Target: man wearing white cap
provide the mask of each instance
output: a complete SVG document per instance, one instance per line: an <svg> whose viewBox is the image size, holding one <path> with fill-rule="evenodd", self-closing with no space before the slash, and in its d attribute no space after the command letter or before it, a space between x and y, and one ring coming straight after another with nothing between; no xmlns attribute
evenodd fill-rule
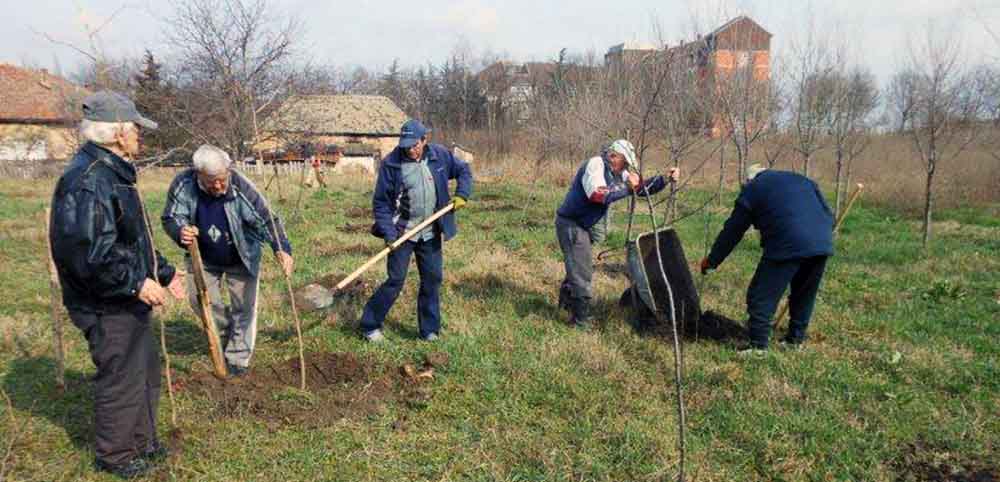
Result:
<svg viewBox="0 0 1000 482"><path fill-rule="evenodd" d="M593 272L592 245L595 240L595 227L606 215L610 204L627 197L633 192L643 195L652 195L662 190L666 185L665 179L658 175L643 183L637 174L628 172L628 168L637 170L634 146L624 138L615 141L603 150L600 156L592 157L581 165L558 211L555 223L556 233L564 258L566 274L560 288L559 306L571 312L574 325L582 329L590 329L591 280ZM671 170L671 179L676 180L676 171Z"/></svg>

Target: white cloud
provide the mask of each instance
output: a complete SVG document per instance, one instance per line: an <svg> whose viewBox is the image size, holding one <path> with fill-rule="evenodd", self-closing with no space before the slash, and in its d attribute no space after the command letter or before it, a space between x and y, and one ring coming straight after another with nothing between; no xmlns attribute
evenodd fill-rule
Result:
<svg viewBox="0 0 1000 482"><path fill-rule="evenodd" d="M483 34L493 34L497 32L499 25L499 15L496 8L471 0L451 5L439 19L452 27L468 33Z"/></svg>

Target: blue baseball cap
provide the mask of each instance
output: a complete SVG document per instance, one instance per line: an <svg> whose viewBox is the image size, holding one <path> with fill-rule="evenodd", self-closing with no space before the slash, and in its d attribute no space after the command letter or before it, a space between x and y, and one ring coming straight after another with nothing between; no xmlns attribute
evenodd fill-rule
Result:
<svg viewBox="0 0 1000 482"><path fill-rule="evenodd" d="M415 145L420 139L424 138L428 130L424 127L422 123L415 119L410 119L404 123L400 130L399 147L405 149L407 149Z"/></svg>

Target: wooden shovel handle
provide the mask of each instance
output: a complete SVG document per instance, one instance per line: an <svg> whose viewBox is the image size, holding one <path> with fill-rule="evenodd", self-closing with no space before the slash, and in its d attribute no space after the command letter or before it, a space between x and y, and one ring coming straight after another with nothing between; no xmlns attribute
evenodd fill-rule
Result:
<svg viewBox="0 0 1000 482"><path fill-rule="evenodd" d="M187 249L191 257L193 274L198 296L201 320L208 342L215 375L221 378L227 377L227 368L220 347L218 334L211 310L211 302L208 291L203 262L201 257L197 239L194 239Z"/></svg>
<svg viewBox="0 0 1000 482"><path fill-rule="evenodd" d="M444 215L454 209L454 203L450 203L429 217L424 221L402 235L393 243L368 260L361 266L345 278L334 287L334 291L338 291L342 289L394 250L406 242L412 237Z"/></svg>

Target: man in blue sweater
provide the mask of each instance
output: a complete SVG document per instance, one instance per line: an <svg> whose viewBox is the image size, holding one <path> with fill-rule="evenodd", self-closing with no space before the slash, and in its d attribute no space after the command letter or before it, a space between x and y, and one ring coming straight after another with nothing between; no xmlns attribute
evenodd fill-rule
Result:
<svg viewBox="0 0 1000 482"><path fill-rule="evenodd" d="M708 257L702 259L700 268L703 274L718 267L740 241L751 224L760 232L763 255L748 289L746 302L749 319L749 347L740 352L757 355L768 348L772 318L782 295L787 287L791 285L789 300L791 319L788 333L782 342L796 347L804 342L827 259L833 252L832 239L833 215L816 183L797 173L764 169L755 164L748 167L746 175L747 182L736 201L733 211L716 240Z"/></svg>
<svg viewBox="0 0 1000 482"><path fill-rule="evenodd" d="M599 156L592 157L581 165L557 213L555 223L556 233L564 258L566 274L560 288L559 306L571 312L573 325L582 329L589 329L591 324L590 306L592 297L591 282L593 271L592 247L598 235L595 229L607 214L610 204L628 197L634 190L643 195L652 195L662 190L666 185L665 179L658 175L642 183L638 175L628 173L628 168L636 169L636 158L634 148L628 140L620 139L610 144ZM671 178L676 181L676 174L672 171Z"/></svg>
<svg viewBox="0 0 1000 482"><path fill-rule="evenodd" d="M372 234L383 239L387 246L397 241L402 234L414 228L435 213L454 201L455 212L463 207L471 195L473 180L471 170L466 162L456 157L443 146L429 143L426 137L428 131L419 121L412 119L403 124L398 146L381 163L372 200L375 221ZM363 334L370 342L384 341L382 330L384 319L402 290L411 257L415 253L420 280L417 303L419 334L423 340L432 341L438 338L441 326L439 299L440 286L443 280L443 262L442 243L451 239L457 232L454 212L449 212L410 238L389 254L387 260L388 279L379 287L365 306L360 324ZM449 179L458 179L455 197L449 196L448 183Z"/></svg>

